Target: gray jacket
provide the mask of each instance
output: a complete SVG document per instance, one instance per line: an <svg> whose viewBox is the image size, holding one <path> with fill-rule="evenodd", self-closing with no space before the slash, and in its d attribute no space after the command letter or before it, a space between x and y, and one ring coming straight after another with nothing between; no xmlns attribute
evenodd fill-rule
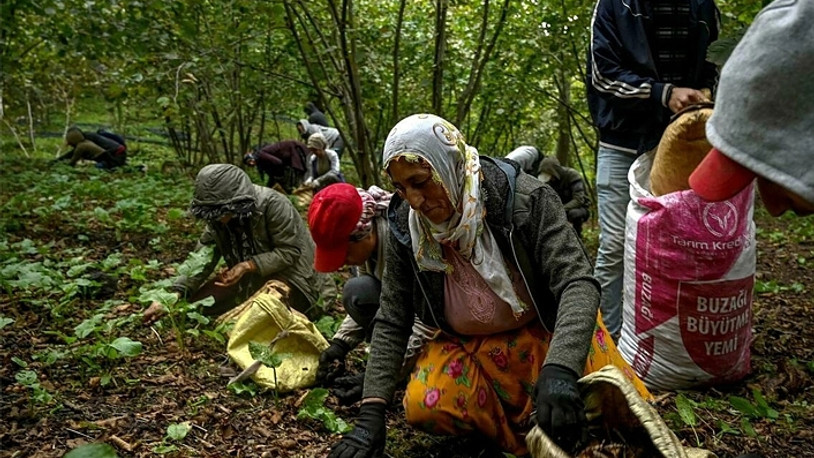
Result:
<svg viewBox="0 0 814 458"><path fill-rule="evenodd" d="M304 294L313 306L326 285L325 276L314 271L313 264L315 246L302 219L289 199L284 195L274 190L252 184L248 177L237 168L226 171L232 175L224 182L221 176L220 186L206 187L206 180L216 181L214 176L198 176L203 188L209 190L207 198L211 203L220 200L225 203L236 196L255 195L255 208L251 220L252 233L258 252L251 257L258 269L256 275L264 281L274 277L290 283ZM226 231L216 229L216 225L209 222L198 242L198 248L204 245L214 245L213 257L200 274L192 277L181 277L176 281L175 288L188 292L196 291L210 276L220 259L224 258L228 266L232 267L241 261L228 242ZM219 168L214 173L223 172Z"/></svg>
<svg viewBox="0 0 814 458"><path fill-rule="evenodd" d="M576 234L568 223L559 198L551 188L519 170L516 164L482 157L481 162L484 179L482 183L486 204L486 220L505 258L520 268L542 324L554 334L545 364L556 364L569 368L579 375L583 373L598 310L600 286L592 275L592 266ZM408 226L409 205L395 195L390 206L390 238L388 242L382 292L382 304L376 317L364 387L364 397L379 397L391 401L415 314L420 319L450 335L456 335L444 318L444 273L418 271L413 255Z"/></svg>

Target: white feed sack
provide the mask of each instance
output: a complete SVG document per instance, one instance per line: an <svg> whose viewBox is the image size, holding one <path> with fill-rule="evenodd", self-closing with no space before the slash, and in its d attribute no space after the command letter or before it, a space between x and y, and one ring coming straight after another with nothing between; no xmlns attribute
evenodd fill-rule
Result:
<svg viewBox="0 0 814 458"><path fill-rule="evenodd" d="M653 156L649 154L637 158L629 173L631 200L628 208L626 226L623 324L619 347L623 356L651 389L675 389L732 382L742 378L750 371L751 311L755 269L755 228L753 220L754 191L751 185L731 199L716 203L704 201L691 190L679 191L654 198L649 191L649 177Z"/></svg>

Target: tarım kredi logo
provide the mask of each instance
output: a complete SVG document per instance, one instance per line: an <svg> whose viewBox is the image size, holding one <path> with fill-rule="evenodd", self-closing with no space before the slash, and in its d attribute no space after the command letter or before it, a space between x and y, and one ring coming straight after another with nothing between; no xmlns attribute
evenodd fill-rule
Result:
<svg viewBox="0 0 814 458"><path fill-rule="evenodd" d="M706 228L709 232L717 237L732 237L738 226L738 213L736 207L730 202L727 201L723 202L707 203L703 210L703 222Z"/></svg>

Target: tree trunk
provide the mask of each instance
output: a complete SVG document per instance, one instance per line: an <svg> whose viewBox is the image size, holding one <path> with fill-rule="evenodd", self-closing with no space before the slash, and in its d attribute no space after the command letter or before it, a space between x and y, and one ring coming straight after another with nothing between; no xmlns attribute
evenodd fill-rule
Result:
<svg viewBox="0 0 814 458"><path fill-rule="evenodd" d="M435 55L433 67L432 90L432 108L434 113L439 116L443 117L443 82L444 60L446 44L446 20L448 8L448 0L436 0L435 25Z"/></svg>

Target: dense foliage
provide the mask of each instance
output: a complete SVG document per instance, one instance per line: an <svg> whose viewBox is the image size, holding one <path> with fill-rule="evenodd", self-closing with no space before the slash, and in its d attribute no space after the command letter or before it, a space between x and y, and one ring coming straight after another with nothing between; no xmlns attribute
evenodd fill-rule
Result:
<svg viewBox="0 0 814 458"><path fill-rule="evenodd" d="M185 163L234 162L254 144L295 136L292 122L302 117L304 101L315 100L340 129L349 147L351 164L363 185L379 181L378 154L389 128L399 119L414 112L432 111L460 125L470 142L489 155L503 155L520 144L533 144L592 175L595 140L585 105L583 77L592 3L572 0L521 2L507 0L471 2L439 0L428 2L354 0L307 2L300 0L209 2L194 1L6 0L0 6L0 119L21 146L31 148L39 131L89 119L80 102L89 97L103 100L116 128L128 134L134 119L150 119L165 130L177 154ZM721 61L760 7L760 1L718 0L724 20Z"/></svg>

